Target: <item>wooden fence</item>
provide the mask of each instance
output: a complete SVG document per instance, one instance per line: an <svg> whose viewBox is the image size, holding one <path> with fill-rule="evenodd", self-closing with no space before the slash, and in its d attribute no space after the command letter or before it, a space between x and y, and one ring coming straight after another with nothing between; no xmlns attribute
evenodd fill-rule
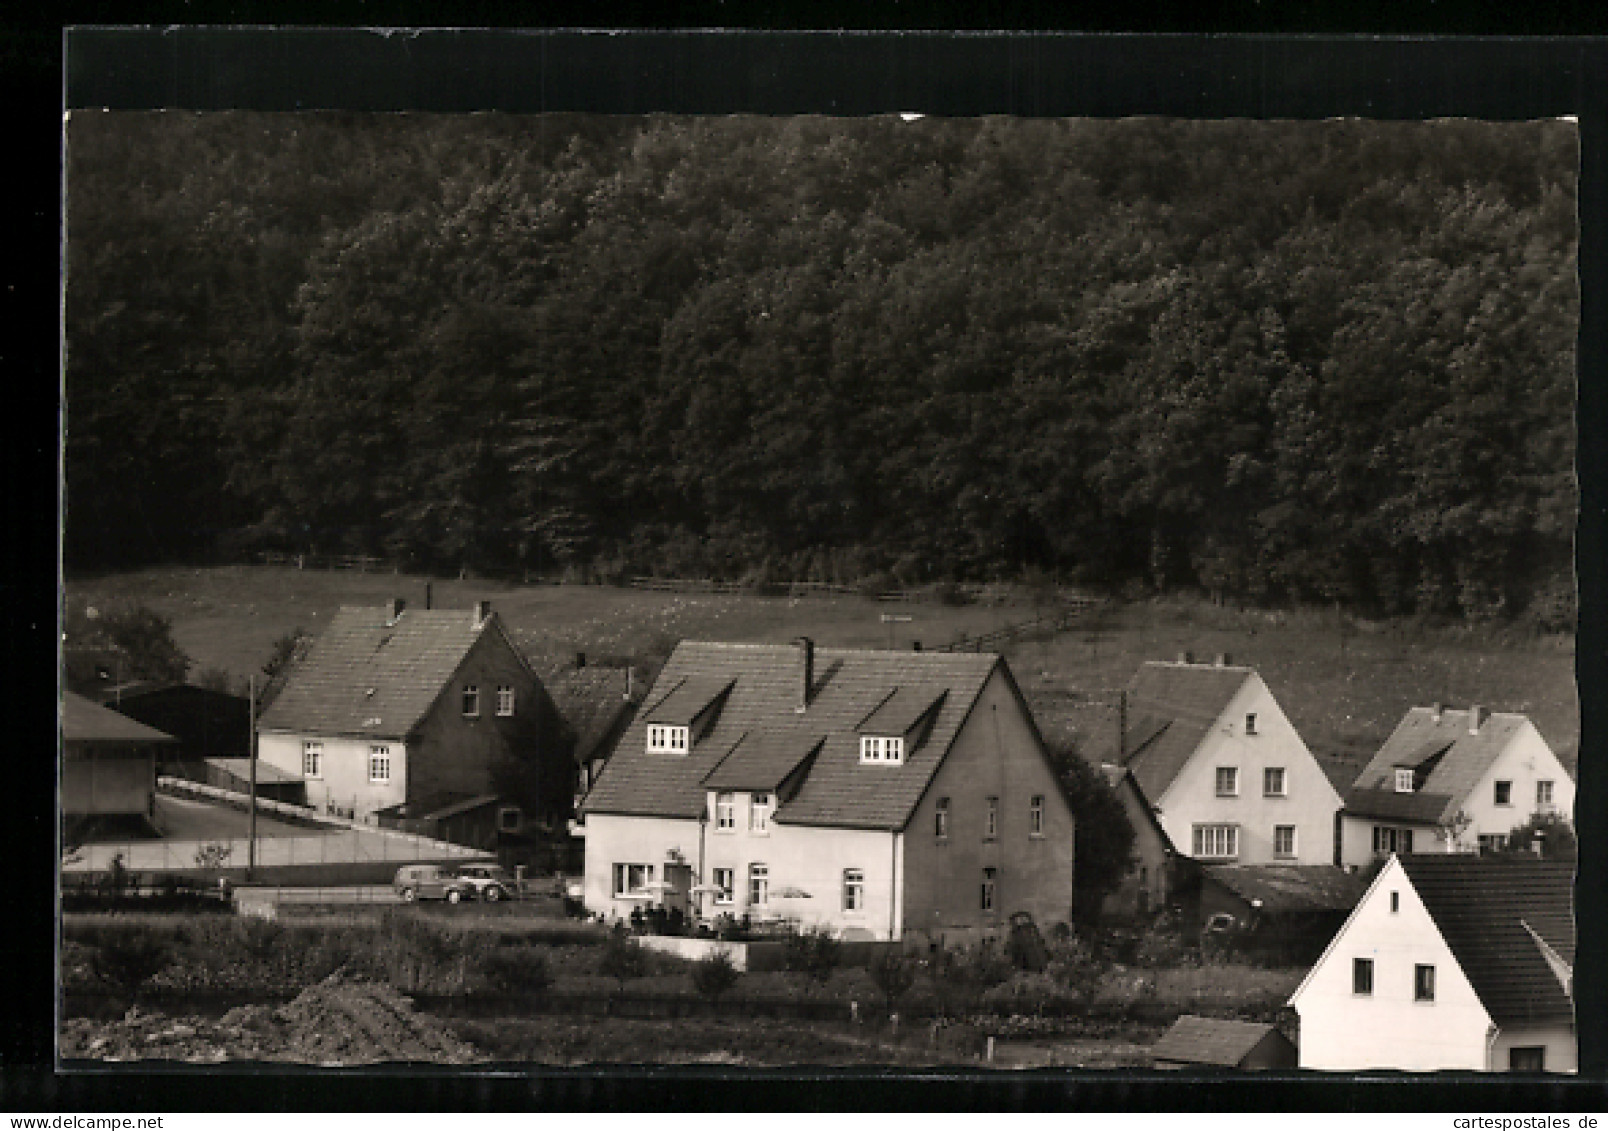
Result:
<svg viewBox="0 0 1608 1131"><path fill-rule="evenodd" d="M1066 599L1070 606L1023 621L981 634L964 636L947 644L935 646L929 650L946 653L985 651L1032 635L1051 634L1070 628L1087 612L1101 603L1098 598L1074 597Z"/></svg>
<svg viewBox="0 0 1608 1131"><path fill-rule="evenodd" d="M302 569L354 570L360 572L377 572L387 569L393 573L398 572L398 567L377 556L365 555L324 555L308 553L290 553L271 551L261 551L257 557L266 565L291 566Z"/></svg>

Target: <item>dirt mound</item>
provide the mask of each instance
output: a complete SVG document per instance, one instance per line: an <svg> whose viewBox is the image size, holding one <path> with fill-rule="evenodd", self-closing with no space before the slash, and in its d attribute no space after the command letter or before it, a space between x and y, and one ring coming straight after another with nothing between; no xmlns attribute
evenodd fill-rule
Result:
<svg viewBox="0 0 1608 1131"><path fill-rule="evenodd" d="M133 1008L118 1022L71 1019L62 1026L62 1057L115 1061L158 1059L202 1063L248 1060L338 1065L407 1061L447 1064L472 1063L486 1058L431 1018L414 1013L410 1001L387 986L330 979L301 993L295 1000L277 1009L256 1005L237 1007L216 1020L173 1016Z"/></svg>

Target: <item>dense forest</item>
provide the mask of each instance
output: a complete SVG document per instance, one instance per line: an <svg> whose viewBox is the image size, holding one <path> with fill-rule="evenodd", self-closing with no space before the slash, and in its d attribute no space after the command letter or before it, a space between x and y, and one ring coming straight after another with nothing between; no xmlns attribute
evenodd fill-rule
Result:
<svg viewBox="0 0 1608 1131"><path fill-rule="evenodd" d="M1371 612L1568 620L1573 586L1576 140L1571 124L1296 122L73 113L68 130L66 553L70 570L245 557L260 549L377 553L408 568L616 578L628 574L917 583L1027 576L1130 591L1191 587L1252 602L1328 601Z"/></svg>

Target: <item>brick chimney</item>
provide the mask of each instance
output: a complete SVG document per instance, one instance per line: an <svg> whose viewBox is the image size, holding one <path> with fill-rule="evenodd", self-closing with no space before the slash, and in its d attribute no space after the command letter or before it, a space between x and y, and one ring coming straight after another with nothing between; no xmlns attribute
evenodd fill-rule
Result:
<svg viewBox="0 0 1608 1131"><path fill-rule="evenodd" d="M1470 735L1477 734L1483 724L1489 716L1489 710L1481 705L1476 704L1469 707L1469 731Z"/></svg>
<svg viewBox="0 0 1608 1131"><path fill-rule="evenodd" d="M387 611L387 626L395 625L401 616L405 608L406 602L404 598L395 598L390 601Z"/></svg>
<svg viewBox="0 0 1608 1131"><path fill-rule="evenodd" d="M800 673L799 700L794 710L798 713L802 713L808 708L813 688L814 650L813 640L807 637L800 637L796 641L800 649Z"/></svg>
<svg viewBox="0 0 1608 1131"><path fill-rule="evenodd" d="M474 616L473 625L477 629L483 626L490 617L492 610L492 606L489 600L476 601L474 609Z"/></svg>
<svg viewBox="0 0 1608 1131"><path fill-rule="evenodd" d="M587 659L585 651L576 651L574 658L574 665L576 669L582 669L586 667Z"/></svg>
<svg viewBox="0 0 1608 1131"><path fill-rule="evenodd" d="M1230 666L1231 662L1231 657L1229 653L1225 652L1221 652L1216 655L1215 662L1215 666L1221 668Z"/></svg>
<svg viewBox="0 0 1608 1131"><path fill-rule="evenodd" d="M922 651L922 644L920 640L912 640L912 651L918 653Z"/></svg>
<svg viewBox="0 0 1608 1131"><path fill-rule="evenodd" d="M1178 664L1193 664L1193 654L1189 651L1182 651L1178 653L1177 660Z"/></svg>
<svg viewBox="0 0 1608 1131"><path fill-rule="evenodd" d="M1444 705L1439 702L1434 702L1431 708L1432 721L1437 724L1441 722L1443 717Z"/></svg>

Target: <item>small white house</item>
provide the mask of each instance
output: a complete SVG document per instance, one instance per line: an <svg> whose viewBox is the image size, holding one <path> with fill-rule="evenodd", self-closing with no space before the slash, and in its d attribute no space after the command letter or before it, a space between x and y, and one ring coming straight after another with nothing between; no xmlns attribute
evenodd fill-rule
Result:
<svg viewBox="0 0 1608 1131"><path fill-rule="evenodd" d="M1578 1066L1571 979L1575 948L1571 898L1573 865L1530 857L1485 857L1469 854L1425 854L1390 858L1289 1002L1300 1017L1299 1052L1301 1068L1347 1071L1371 1069L1575 1072Z"/></svg>
<svg viewBox="0 0 1608 1131"><path fill-rule="evenodd" d="M1478 706L1456 711L1437 706L1411 709L1345 795L1341 827L1341 864L1362 865L1391 853L1468 852L1501 848L1514 828L1527 823L1536 812L1572 816L1575 790L1573 779L1528 718L1522 714L1490 712Z"/></svg>
<svg viewBox="0 0 1608 1131"><path fill-rule="evenodd" d="M1341 802L1337 791L1254 668L1231 665L1225 655L1212 663L1193 663L1186 653L1176 662L1144 663L1128 693L1129 720L1117 758L1179 854L1208 863L1265 864L1333 864L1334 816Z"/></svg>

